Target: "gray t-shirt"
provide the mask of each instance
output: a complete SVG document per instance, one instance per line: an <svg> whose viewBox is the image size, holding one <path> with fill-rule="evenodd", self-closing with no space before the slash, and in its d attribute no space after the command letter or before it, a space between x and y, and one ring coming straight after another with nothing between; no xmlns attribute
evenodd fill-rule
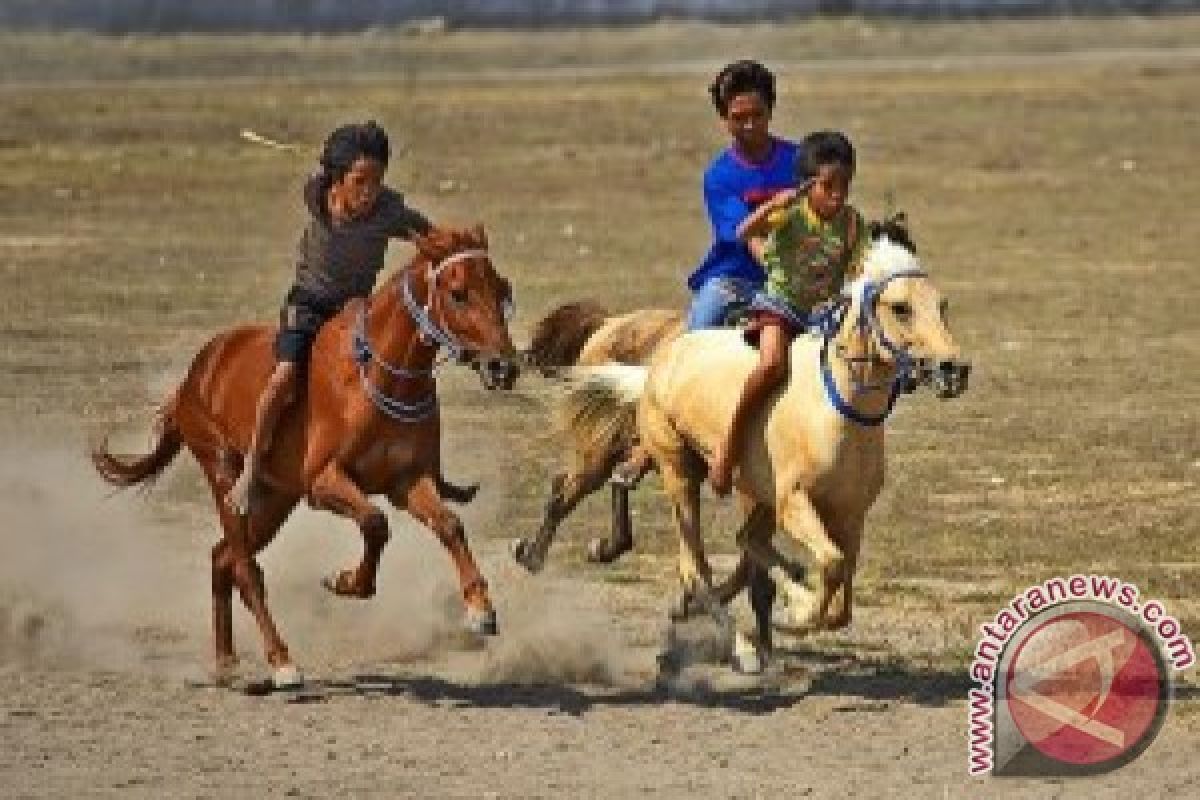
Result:
<svg viewBox="0 0 1200 800"><path fill-rule="evenodd" d="M310 216L297 247L295 285L321 303L337 309L351 298L369 295L383 266L388 240L395 237L409 239L430 229L430 222L420 213L406 206L402 194L384 186L371 214L345 223L335 223L326 208L319 177L315 174L305 183L304 196Z"/></svg>

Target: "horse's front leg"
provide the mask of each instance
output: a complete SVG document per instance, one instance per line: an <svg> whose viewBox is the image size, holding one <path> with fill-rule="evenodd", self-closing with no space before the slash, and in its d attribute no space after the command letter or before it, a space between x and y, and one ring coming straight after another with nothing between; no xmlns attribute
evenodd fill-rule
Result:
<svg viewBox="0 0 1200 800"><path fill-rule="evenodd" d="M782 503L779 524L793 540L808 548L820 577L821 584L814 602L810 591L796 577L793 572L776 567L771 569L770 574L783 589L789 600L788 611L775 617L774 626L797 633L806 632L828 625L830 604L836 591L842 586L846 574L847 562L846 556L830 535L805 491L798 490L789 494Z"/></svg>
<svg viewBox="0 0 1200 800"><path fill-rule="evenodd" d="M389 499L399 508L405 509L416 519L435 533L449 553L457 570L466 609L466 627L473 633L491 635L497 632L496 614L490 600L487 585L470 551L462 522L441 500L434 477L427 474L389 494Z"/></svg>
<svg viewBox="0 0 1200 800"><path fill-rule="evenodd" d="M845 526L842 538L845 560L841 590L834 599L825 626L831 630L847 627L853 619L853 584L864 524L864 520L860 518Z"/></svg>
<svg viewBox="0 0 1200 800"><path fill-rule="evenodd" d="M576 507L583 498L603 487L615 463L615 457L581 470L557 475L553 480L550 496L546 503L542 525L534 537L517 539L512 544L512 552L515 560L531 572L536 573L542 569L549 549L553 542L559 525Z"/></svg>
<svg viewBox="0 0 1200 800"><path fill-rule="evenodd" d="M339 571L322 581L323 586L338 595L362 598L368 598L374 595L376 588L376 576L382 552L391 535L386 517L367 497L338 463L332 461L315 478L309 491L309 501L312 508L328 510L351 519L357 524L364 540L364 552L362 560L356 568Z"/></svg>

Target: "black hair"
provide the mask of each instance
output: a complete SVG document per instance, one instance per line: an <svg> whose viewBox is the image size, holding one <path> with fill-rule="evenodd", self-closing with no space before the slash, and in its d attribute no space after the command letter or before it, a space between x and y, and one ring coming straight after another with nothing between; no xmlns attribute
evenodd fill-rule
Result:
<svg viewBox="0 0 1200 800"><path fill-rule="evenodd" d="M756 91L761 96L769 111L774 109L776 98L775 77L768 69L758 62L750 60L740 60L727 65L717 74L708 90L715 108L722 118L727 116L729 103L737 95Z"/></svg>
<svg viewBox="0 0 1200 800"><path fill-rule="evenodd" d="M901 211L892 214L884 219L870 222L869 227L870 236L873 241L885 236L891 241L915 255L917 250L909 229L906 214Z"/></svg>
<svg viewBox="0 0 1200 800"><path fill-rule="evenodd" d="M811 133L804 137L801 146L802 155L796 162L796 176L798 184L803 186L815 178L823 166L832 165L842 166L853 177L856 164L855 150L849 139L842 132L824 130Z"/></svg>
<svg viewBox="0 0 1200 800"><path fill-rule="evenodd" d="M353 123L340 126L329 135L324 143L320 157L324 183L327 187L340 180L360 157L372 158L386 166L390 156L390 146L386 132L373 119L364 123Z"/></svg>

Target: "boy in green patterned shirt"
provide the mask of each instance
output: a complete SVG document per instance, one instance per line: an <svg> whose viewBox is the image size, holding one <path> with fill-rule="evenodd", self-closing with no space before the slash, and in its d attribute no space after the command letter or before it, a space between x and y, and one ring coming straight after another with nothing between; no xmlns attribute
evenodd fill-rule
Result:
<svg viewBox="0 0 1200 800"><path fill-rule="evenodd" d="M802 154L797 164L799 189L780 192L749 215L739 226L738 235L745 240L767 235L763 258L767 274L766 288L756 295L750 307L752 318L746 335L759 343L759 362L747 379L725 439L713 455L709 477L712 488L719 495L729 494L732 484L732 474L746 424L763 399L784 382L788 371L788 355L792 339L807 328L812 309L837 295L846 281L859 275L869 236L865 236L865 223L858 211L846 203L855 169L855 154L851 142L840 132L821 131L808 135L802 143Z"/></svg>

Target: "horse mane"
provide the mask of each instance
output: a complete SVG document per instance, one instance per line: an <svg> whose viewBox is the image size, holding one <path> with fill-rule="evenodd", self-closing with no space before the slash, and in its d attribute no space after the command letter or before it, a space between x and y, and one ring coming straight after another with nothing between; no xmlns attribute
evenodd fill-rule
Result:
<svg viewBox="0 0 1200 800"><path fill-rule="evenodd" d="M874 220L869 223L869 231L872 242L885 236L892 242L899 245L914 255L918 252L912 239L908 224L906 213L902 211L891 214L881 220Z"/></svg>
<svg viewBox="0 0 1200 800"><path fill-rule="evenodd" d="M896 274L915 269L925 270L916 257L916 248L908 228L906 216L902 211L880 220L870 221L869 226L871 243L864 261L862 274L843 289L843 294L849 297L857 297L864 282L879 283Z"/></svg>
<svg viewBox="0 0 1200 800"><path fill-rule="evenodd" d="M553 310L537 323L533 331L530 344L523 353L526 364L539 369L548 374L557 368L570 366L575 363L589 338L599 329L609 315L608 311L598 304L590 302L567 303Z"/></svg>

